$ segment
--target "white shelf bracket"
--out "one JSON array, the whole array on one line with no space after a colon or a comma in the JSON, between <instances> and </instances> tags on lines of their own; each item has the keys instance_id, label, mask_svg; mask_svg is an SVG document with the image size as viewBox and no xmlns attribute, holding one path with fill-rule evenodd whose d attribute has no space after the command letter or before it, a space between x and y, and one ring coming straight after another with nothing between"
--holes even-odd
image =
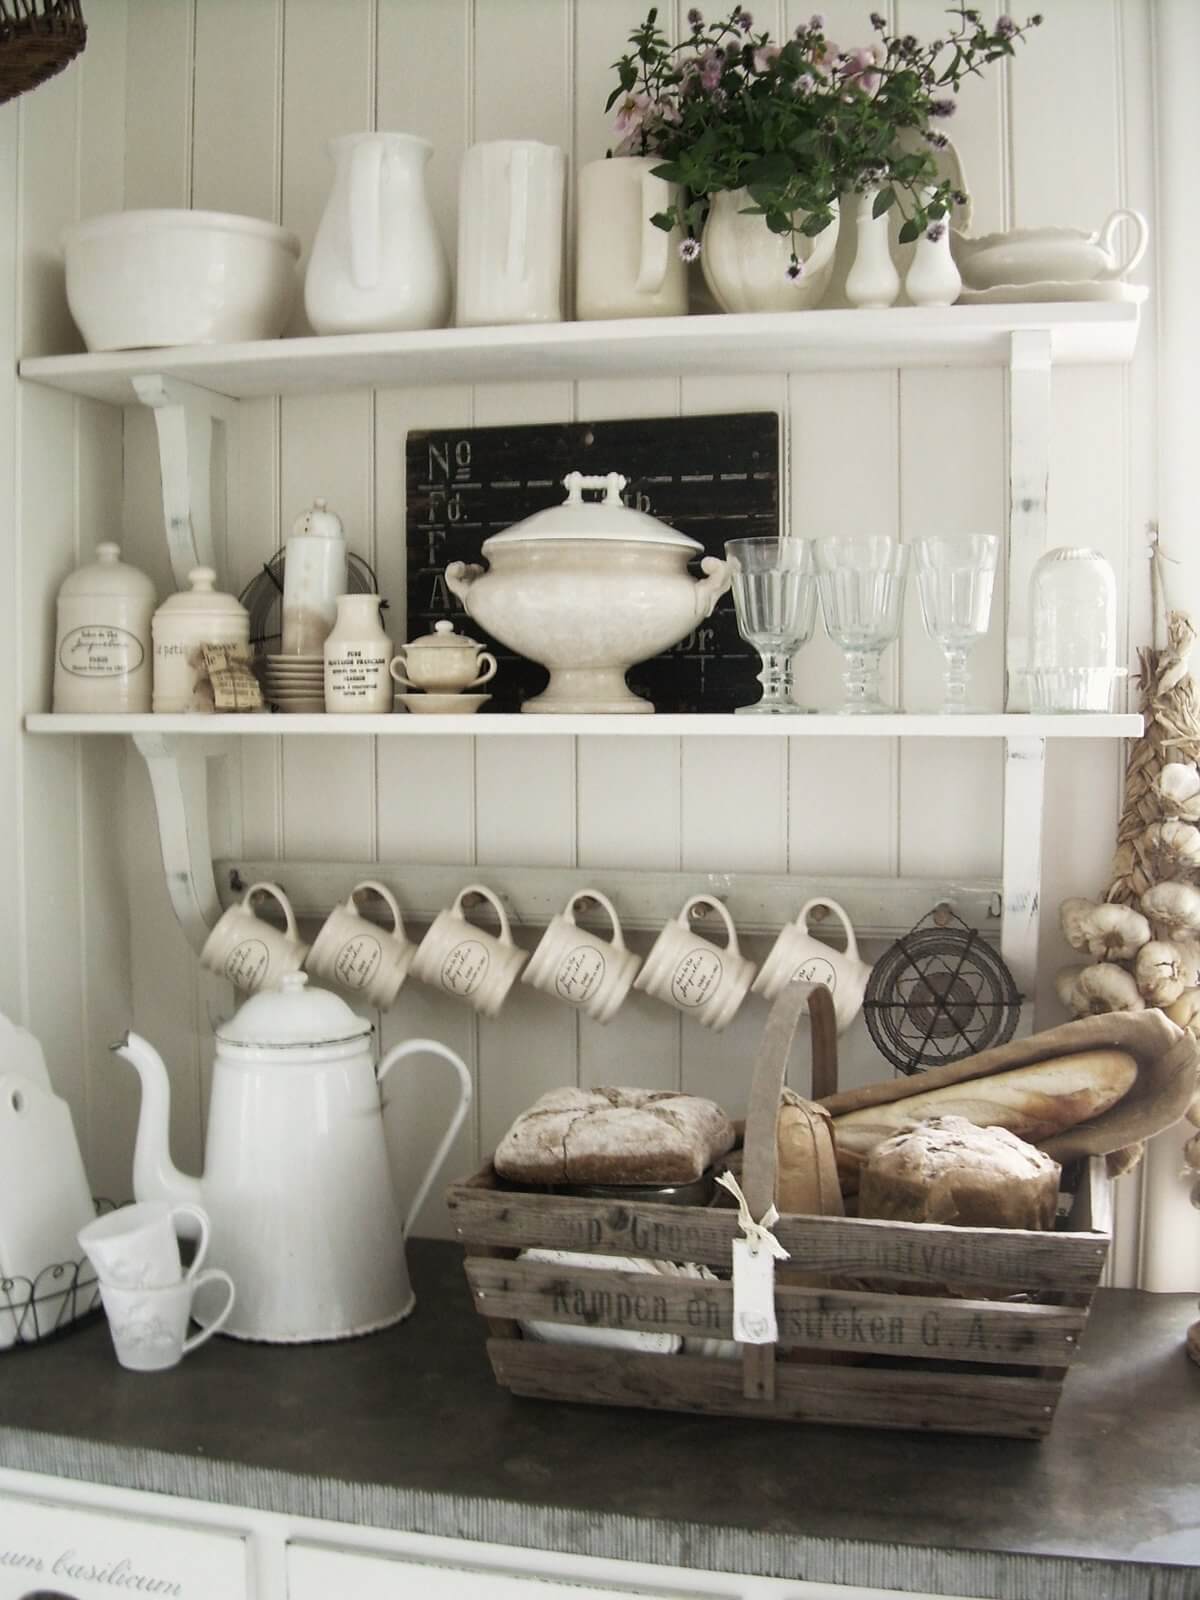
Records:
<instances>
[{"instance_id":1,"label":"white shelf bracket","mask_svg":"<svg viewBox=\"0 0 1200 1600\"><path fill-rule=\"evenodd\" d=\"M1052 336L1050 329L1015 330L1011 336L1009 382L1010 488L1010 516L1007 565L1006 710L1027 710L1029 703L1024 671L1028 663L1029 583L1034 564L1047 547L1051 406Z\"/></svg>"},{"instance_id":2,"label":"white shelf bracket","mask_svg":"<svg viewBox=\"0 0 1200 1600\"><path fill-rule=\"evenodd\" d=\"M152 788L167 889L176 915L192 948L198 953L222 911L213 871L208 809L208 762L211 756L172 738L154 733L136 733L132 740L146 764Z\"/></svg>"},{"instance_id":3,"label":"white shelf bracket","mask_svg":"<svg viewBox=\"0 0 1200 1600\"><path fill-rule=\"evenodd\" d=\"M197 566L216 567L213 521L212 466L215 422L225 425L227 444L239 402L191 384L152 373L131 379L138 401L153 411L157 434L163 504L168 549L177 588L186 589L188 571Z\"/></svg>"},{"instance_id":4,"label":"white shelf bracket","mask_svg":"<svg viewBox=\"0 0 1200 1600\"><path fill-rule=\"evenodd\" d=\"M1000 951L1023 997L1017 1035L1024 1037L1033 1031L1037 981L1040 910L1045 759L1045 739L1014 736L1005 740L1002 885L1003 905Z\"/></svg>"}]
</instances>

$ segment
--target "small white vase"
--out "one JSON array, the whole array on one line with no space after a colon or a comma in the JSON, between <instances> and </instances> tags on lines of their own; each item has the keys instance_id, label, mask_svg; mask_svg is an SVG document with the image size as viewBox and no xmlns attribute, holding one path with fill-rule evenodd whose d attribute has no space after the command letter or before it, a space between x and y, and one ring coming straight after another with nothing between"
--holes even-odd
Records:
<instances>
[{"instance_id":1,"label":"small white vase","mask_svg":"<svg viewBox=\"0 0 1200 1600\"><path fill-rule=\"evenodd\" d=\"M814 238L796 235L795 247L804 269L796 281L786 276L793 249L791 237L771 233L762 215L742 215L743 208L754 204L746 189L714 193L703 234L701 260L704 279L722 310L733 313L808 309L818 305L829 283L838 233L839 212L835 201L832 222Z\"/></svg>"},{"instance_id":2,"label":"small white vase","mask_svg":"<svg viewBox=\"0 0 1200 1600\"><path fill-rule=\"evenodd\" d=\"M372 594L353 594L338 597L336 622L324 643L325 710L337 714L375 714L392 712L393 707L393 682L389 671L394 648L382 625L379 596Z\"/></svg>"},{"instance_id":3,"label":"small white vase","mask_svg":"<svg viewBox=\"0 0 1200 1600\"><path fill-rule=\"evenodd\" d=\"M917 306L950 306L957 300L962 287L962 279L952 256L949 218L943 218L941 236L932 240L926 230L916 241L911 263L904 281L905 291L910 302ZM926 191L926 202L931 197L932 191Z\"/></svg>"},{"instance_id":4,"label":"small white vase","mask_svg":"<svg viewBox=\"0 0 1200 1600\"><path fill-rule=\"evenodd\" d=\"M855 258L845 283L845 295L851 305L860 308L886 308L894 304L900 292L901 280L891 256L889 237L889 215L886 211L877 217L872 213L879 190L871 187L858 197L856 220L857 241Z\"/></svg>"}]
</instances>

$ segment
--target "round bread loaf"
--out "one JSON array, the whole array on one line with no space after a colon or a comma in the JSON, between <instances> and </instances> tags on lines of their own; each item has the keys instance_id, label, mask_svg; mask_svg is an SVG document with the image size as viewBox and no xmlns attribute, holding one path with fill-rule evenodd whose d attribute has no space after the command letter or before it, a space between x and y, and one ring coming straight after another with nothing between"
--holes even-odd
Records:
<instances>
[{"instance_id":1,"label":"round bread loaf","mask_svg":"<svg viewBox=\"0 0 1200 1600\"><path fill-rule=\"evenodd\" d=\"M548 1092L516 1120L497 1148L493 1163L500 1176L525 1184L601 1183L619 1185L667 1184L695 1180L735 1143L735 1131L728 1117L713 1101L676 1093L631 1088L561 1089Z\"/></svg>"},{"instance_id":2,"label":"round bread loaf","mask_svg":"<svg viewBox=\"0 0 1200 1600\"><path fill-rule=\"evenodd\" d=\"M859 1217L910 1222L927 1222L967 1226L1048 1230L1054 1226L1060 1175L1059 1165L1043 1152L1001 1127L980 1127L956 1115L932 1118L881 1142L872 1151L860 1176Z\"/></svg>"}]
</instances>

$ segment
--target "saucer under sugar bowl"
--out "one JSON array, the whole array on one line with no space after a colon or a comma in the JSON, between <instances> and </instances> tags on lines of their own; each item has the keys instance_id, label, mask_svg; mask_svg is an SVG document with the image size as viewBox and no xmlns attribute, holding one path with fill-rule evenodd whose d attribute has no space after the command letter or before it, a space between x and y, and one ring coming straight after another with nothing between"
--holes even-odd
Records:
<instances>
[{"instance_id":1,"label":"saucer under sugar bowl","mask_svg":"<svg viewBox=\"0 0 1200 1600\"><path fill-rule=\"evenodd\" d=\"M410 688L437 694L460 693L489 681L496 672L496 658L479 642L455 631L451 620L442 620L435 623L433 633L421 637L401 647L389 668L395 681Z\"/></svg>"}]
</instances>

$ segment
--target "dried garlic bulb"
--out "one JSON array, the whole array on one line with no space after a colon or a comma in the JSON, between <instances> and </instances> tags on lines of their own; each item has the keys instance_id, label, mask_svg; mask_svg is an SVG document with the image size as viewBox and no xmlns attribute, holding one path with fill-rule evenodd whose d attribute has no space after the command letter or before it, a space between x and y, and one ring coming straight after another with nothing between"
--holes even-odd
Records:
<instances>
[{"instance_id":1,"label":"dried garlic bulb","mask_svg":"<svg viewBox=\"0 0 1200 1600\"><path fill-rule=\"evenodd\" d=\"M1168 816L1182 818L1189 821L1200 821L1200 775L1195 766L1188 763L1174 762L1165 765L1159 773L1155 786L1155 790L1163 813Z\"/></svg>"},{"instance_id":2,"label":"dried garlic bulb","mask_svg":"<svg viewBox=\"0 0 1200 1600\"><path fill-rule=\"evenodd\" d=\"M1075 986L1080 976L1088 967L1084 964L1066 966L1060 970L1055 979L1056 992L1061 1003L1066 1010L1074 1011L1073 997Z\"/></svg>"},{"instance_id":3,"label":"dried garlic bulb","mask_svg":"<svg viewBox=\"0 0 1200 1600\"><path fill-rule=\"evenodd\" d=\"M1200 1133L1196 1133L1187 1140L1184 1146L1183 1155L1186 1166L1194 1172L1200 1172Z\"/></svg>"},{"instance_id":4,"label":"dried garlic bulb","mask_svg":"<svg viewBox=\"0 0 1200 1600\"><path fill-rule=\"evenodd\" d=\"M1079 915L1078 927L1083 943L1075 945L1101 960L1112 961L1133 959L1139 949L1152 938L1151 928L1145 916L1130 907L1118 904L1100 904Z\"/></svg>"},{"instance_id":5,"label":"dried garlic bulb","mask_svg":"<svg viewBox=\"0 0 1200 1600\"><path fill-rule=\"evenodd\" d=\"M1200 1210L1200 1183L1196 1183L1192 1188L1190 1192L1190 1203L1195 1209Z\"/></svg>"},{"instance_id":6,"label":"dried garlic bulb","mask_svg":"<svg viewBox=\"0 0 1200 1600\"><path fill-rule=\"evenodd\" d=\"M1171 1005L1196 981L1195 959L1189 950L1169 941L1150 941L1138 951L1134 965L1134 975L1139 992L1149 1006L1161 1008Z\"/></svg>"},{"instance_id":7,"label":"dried garlic bulb","mask_svg":"<svg viewBox=\"0 0 1200 1600\"><path fill-rule=\"evenodd\" d=\"M1098 963L1084 968L1079 974L1070 992L1069 1007L1078 1016L1119 1012L1137 1012L1146 1008L1134 978L1123 968L1111 963Z\"/></svg>"},{"instance_id":8,"label":"dried garlic bulb","mask_svg":"<svg viewBox=\"0 0 1200 1600\"><path fill-rule=\"evenodd\" d=\"M1105 1165L1107 1176L1112 1179L1118 1178L1133 1170L1144 1157L1145 1143L1140 1141L1115 1151L1108 1152L1105 1157Z\"/></svg>"},{"instance_id":9,"label":"dried garlic bulb","mask_svg":"<svg viewBox=\"0 0 1200 1600\"><path fill-rule=\"evenodd\" d=\"M1194 1126L1200 1128L1200 1091L1197 1092L1185 1113L1186 1120Z\"/></svg>"},{"instance_id":10,"label":"dried garlic bulb","mask_svg":"<svg viewBox=\"0 0 1200 1600\"><path fill-rule=\"evenodd\" d=\"M1200 987L1186 988L1177 999L1164 1008L1167 1016L1180 1027L1200 1038ZM1200 1099L1197 1103L1197 1115L1200 1116Z\"/></svg>"},{"instance_id":11,"label":"dried garlic bulb","mask_svg":"<svg viewBox=\"0 0 1200 1600\"><path fill-rule=\"evenodd\" d=\"M1160 884L1168 880L1185 878L1200 871L1200 830L1190 822L1178 819L1170 819L1147 827L1138 838L1138 850L1153 880Z\"/></svg>"},{"instance_id":12,"label":"dried garlic bulb","mask_svg":"<svg viewBox=\"0 0 1200 1600\"><path fill-rule=\"evenodd\" d=\"M1074 949L1083 950L1087 948L1083 925L1084 918L1095 909L1097 902L1081 897L1070 897L1061 902L1059 915L1061 929L1066 940Z\"/></svg>"},{"instance_id":13,"label":"dried garlic bulb","mask_svg":"<svg viewBox=\"0 0 1200 1600\"><path fill-rule=\"evenodd\" d=\"M1150 921L1156 938L1170 940L1189 940L1194 942L1200 935L1200 891L1189 885L1171 882L1155 884L1143 893L1139 902L1141 910Z\"/></svg>"}]
</instances>

